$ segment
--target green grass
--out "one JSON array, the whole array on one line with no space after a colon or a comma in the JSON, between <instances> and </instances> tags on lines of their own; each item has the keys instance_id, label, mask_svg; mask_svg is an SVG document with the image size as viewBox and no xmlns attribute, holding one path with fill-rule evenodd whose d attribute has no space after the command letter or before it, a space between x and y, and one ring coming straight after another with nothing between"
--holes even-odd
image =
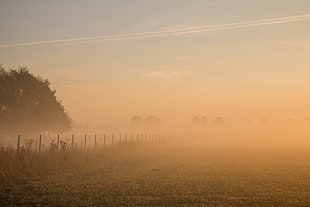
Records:
<instances>
[{"instance_id":1,"label":"green grass","mask_svg":"<svg viewBox=\"0 0 310 207\"><path fill-rule=\"evenodd\" d=\"M51 152L44 152L40 154L25 152L21 158L14 153L2 148L0 155L1 168L0 206L247 206L310 206L310 151L293 149L270 149L204 145L200 143L194 144L162 144L133 144L121 145L111 148L94 151L79 151L55 153Z\"/></svg>"}]
</instances>

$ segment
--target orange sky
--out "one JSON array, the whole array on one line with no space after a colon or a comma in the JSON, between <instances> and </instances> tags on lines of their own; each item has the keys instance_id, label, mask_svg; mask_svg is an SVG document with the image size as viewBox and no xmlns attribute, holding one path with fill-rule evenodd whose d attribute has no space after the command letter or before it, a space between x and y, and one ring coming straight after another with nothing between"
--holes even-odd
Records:
<instances>
[{"instance_id":1,"label":"orange sky","mask_svg":"<svg viewBox=\"0 0 310 207\"><path fill-rule=\"evenodd\" d=\"M63 1L41 2L32 1L26 2L0 1L0 23L2 27L2 34L0 38L0 61L4 66L14 68L27 65L30 71L50 80L53 88L57 90L57 94L76 123L112 123L129 120L132 115L140 115L144 117L151 114L158 116L165 122L189 122L194 115L204 115L212 119L219 115L231 120L258 119L264 117L272 119L286 119L290 117L301 120L306 116L310 116L310 24L310 2L305 0L297 1L231 1L227 0L215 1L161 1L150 3L137 0L120 4L114 1L61 2Z\"/></svg>"}]
</instances>

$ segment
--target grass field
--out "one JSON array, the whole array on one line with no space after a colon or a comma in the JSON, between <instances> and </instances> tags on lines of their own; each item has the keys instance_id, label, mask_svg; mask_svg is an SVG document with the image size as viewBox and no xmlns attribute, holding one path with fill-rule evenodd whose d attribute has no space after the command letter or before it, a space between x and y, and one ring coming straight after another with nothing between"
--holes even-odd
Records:
<instances>
[{"instance_id":1,"label":"grass field","mask_svg":"<svg viewBox=\"0 0 310 207\"><path fill-rule=\"evenodd\" d=\"M0 206L247 206L310 206L310 150L303 149L287 148L246 147L226 145L226 146L208 144L201 140L192 141L188 140L183 142L172 142L147 144L141 143L124 144L94 151L43 152L39 155L29 151L19 155L2 147L0 154L1 168Z\"/></svg>"}]
</instances>

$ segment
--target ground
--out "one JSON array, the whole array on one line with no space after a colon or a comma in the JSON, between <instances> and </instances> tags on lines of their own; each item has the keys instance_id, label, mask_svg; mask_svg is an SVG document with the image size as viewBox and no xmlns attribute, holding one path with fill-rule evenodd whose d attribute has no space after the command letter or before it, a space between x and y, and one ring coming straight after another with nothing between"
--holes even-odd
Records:
<instances>
[{"instance_id":1,"label":"ground","mask_svg":"<svg viewBox=\"0 0 310 207\"><path fill-rule=\"evenodd\" d=\"M310 150L302 149L291 149L255 147L209 145L203 142L198 141L194 143L189 139L187 143L151 143L145 144L141 143L120 145L106 149L100 149L84 152L61 152L63 157L51 158L51 152L44 152L48 155L35 155L41 157L41 161L33 161L32 167L26 166L25 172L16 174L19 178L15 178L3 172L3 177L7 177L1 188L0 200L1 206L246 206L306 206L310 206ZM38 159L34 155L31 159Z\"/></svg>"}]
</instances>

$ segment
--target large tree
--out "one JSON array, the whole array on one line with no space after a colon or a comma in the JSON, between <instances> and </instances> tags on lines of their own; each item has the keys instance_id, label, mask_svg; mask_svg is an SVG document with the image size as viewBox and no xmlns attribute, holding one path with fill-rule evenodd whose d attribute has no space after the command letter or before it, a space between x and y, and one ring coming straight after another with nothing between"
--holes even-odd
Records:
<instances>
[{"instance_id":1,"label":"large tree","mask_svg":"<svg viewBox=\"0 0 310 207\"><path fill-rule=\"evenodd\" d=\"M65 110L63 105L58 101L55 95L55 91L50 89L50 83L47 79L43 79L30 73L26 67L20 68L17 70L7 70L0 64L0 136L6 136L15 135L18 133L33 135L42 132L50 132L61 133L69 130L73 124L71 119Z\"/></svg>"}]
</instances>

